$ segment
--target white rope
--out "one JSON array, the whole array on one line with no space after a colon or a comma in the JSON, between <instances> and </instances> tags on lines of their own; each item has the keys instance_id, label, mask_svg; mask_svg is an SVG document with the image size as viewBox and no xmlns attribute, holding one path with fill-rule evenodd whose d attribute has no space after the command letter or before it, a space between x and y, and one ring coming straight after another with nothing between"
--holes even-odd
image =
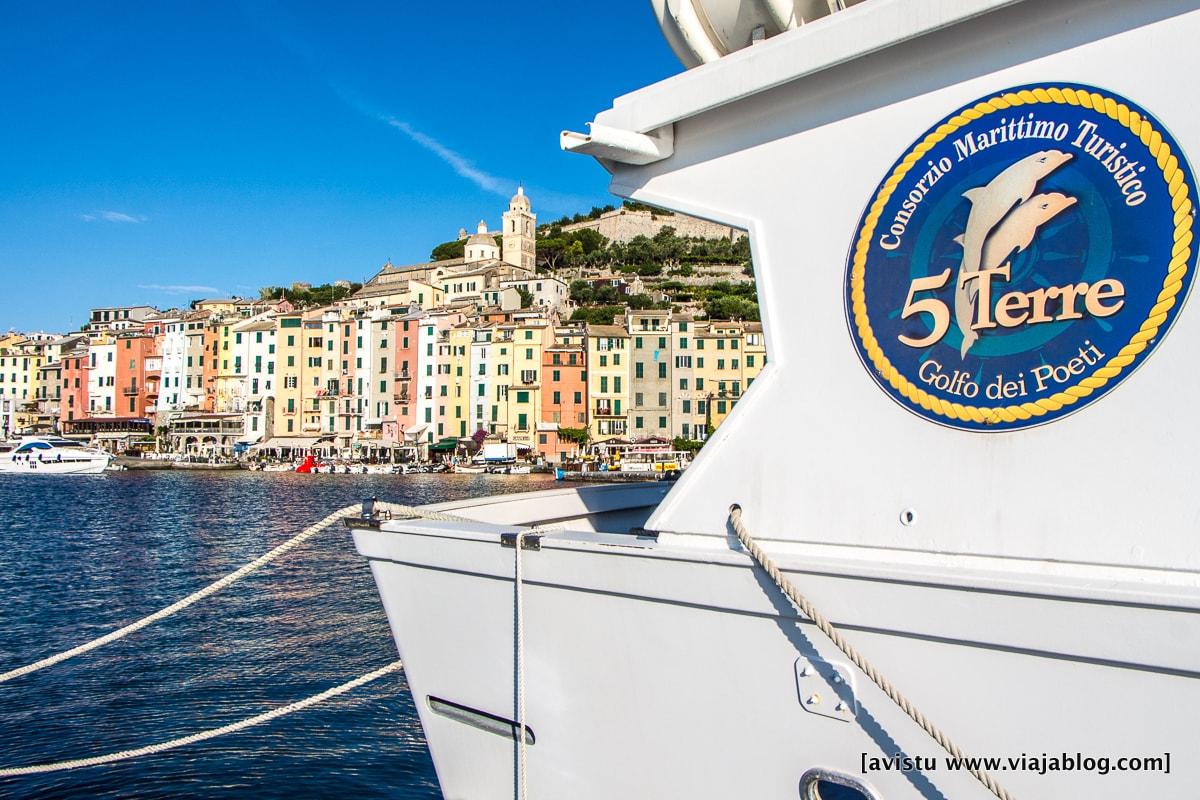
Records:
<instances>
[{"instance_id":1,"label":"white rope","mask_svg":"<svg viewBox=\"0 0 1200 800\"><path fill-rule=\"evenodd\" d=\"M402 662L397 660L381 668L302 700L226 725L144 747L85 758L35 765L0 769L0 777L7 777L46 773L107 764L168 751L259 725L318 704L376 680L402 668Z\"/></svg>"},{"instance_id":2,"label":"white rope","mask_svg":"<svg viewBox=\"0 0 1200 800\"><path fill-rule=\"evenodd\" d=\"M527 798L527 773L526 769L527 741L525 718L523 610L523 587L522 552L527 531L521 530L516 533L515 540L514 590L515 596L515 675L517 708L516 719L519 733L517 774L518 794L520 800Z\"/></svg>"},{"instance_id":3,"label":"white rope","mask_svg":"<svg viewBox=\"0 0 1200 800\"><path fill-rule=\"evenodd\" d=\"M860 653L841 634L788 579L762 550L744 525L741 506L733 505L730 510L730 521L741 544L795 606L807 617L874 683L949 754L961 760L965 755L948 736L929 720ZM1012 796L985 770L968 766L969 772L1000 800L1013 800Z\"/></svg>"},{"instance_id":4,"label":"white rope","mask_svg":"<svg viewBox=\"0 0 1200 800\"><path fill-rule=\"evenodd\" d=\"M0 674L0 684L45 668L111 643L175 614L234 583L297 547L313 536L342 519L361 513L362 504L354 504L336 511L268 552L199 590L170 605L121 628L85 643L30 664ZM406 505L376 502L374 508L399 516L409 516L444 521L467 521L460 517Z\"/></svg>"}]
</instances>

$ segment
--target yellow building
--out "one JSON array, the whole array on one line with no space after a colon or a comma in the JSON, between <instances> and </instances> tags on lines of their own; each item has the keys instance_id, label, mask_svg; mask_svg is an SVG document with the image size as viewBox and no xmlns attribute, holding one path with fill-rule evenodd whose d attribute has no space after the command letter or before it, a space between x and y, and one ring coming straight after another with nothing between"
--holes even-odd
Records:
<instances>
[{"instance_id":1,"label":"yellow building","mask_svg":"<svg viewBox=\"0 0 1200 800\"><path fill-rule=\"evenodd\" d=\"M465 437L474 431L469 424L471 376L470 361L471 346L474 335L474 328L465 323L449 330L445 347L448 366L446 407L445 419L442 430L446 436Z\"/></svg>"},{"instance_id":2,"label":"yellow building","mask_svg":"<svg viewBox=\"0 0 1200 800\"><path fill-rule=\"evenodd\" d=\"M240 320L225 314L217 322L217 345L215 379L213 388L215 401L214 410L218 413L228 413L240 410L238 406L241 395L241 384L244 380L244 375L241 371L244 365L240 362L235 345L236 333L232 330Z\"/></svg>"},{"instance_id":3,"label":"yellow building","mask_svg":"<svg viewBox=\"0 0 1200 800\"><path fill-rule=\"evenodd\" d=\"M10 435L33 427L38 420L37 404L40 373L44 358L45 339L32 339L20 334L11 334L0 338L0 415L4 418L0 425L8 425Z\"/></svg>"},{"instance_id":4,"label":"yellow building","mask_svg":"<svg viewBox=\"0 0 1200 800\"><path fill-rule=\"evenodd\" d=\"M693 438L704 438L721 424L765 365L766 357L765 344L760 323L716 320L694 324L694 350L692 354L693 407L692 430L705 435Z\"/></svg>"},{"instance_id":5,"label":"yellow building","mask_svg":"<svg viewBox=\"0 0 1200 800\"><path fill-rule=\"evenodd\" d=\"M326 432L322 403L326 398L326 383L329 372L326 368L325 332L323 319L326 309L318 308L303 312L301 329L302 347L302 370L299 381L300 399L300 435L310 438L317 438Z\"/></svg>"},{"instance_id":6,"label":"yellow building","mask_svg":"<svg viewBox=\"0 0 1200 800\"><path fill-rule=\"evenodd\" d=\"M300 436L302 427L301 398L301 384L306 372L304 365L304 341L303 312L296 311L277 316L276 348L278 380L276 384L276 398L274 428L274 436Z\"/></svg>"},{"instance_id":7,"label":"yellow building","mask_svg":"<svg viewBox=\"0 0 1200 800\"><path fill-rule=\"evenodd\" d=\"M553 343L554 335L553 327L547 318L539 316L528 316L513 323L511 344L508 348L508 382L507 403L503 408L508 441L534 450L536 443L537 424L542 419L542 383L545 378L542 374L543 351Z\"/></svg>"},{"instance_id":8,"label":"yellow building","mask_svg":"<svg viewBox=\"0 0 1200 800\"><path fill-rule=\"evenodd\" d=\"M626 436L628 429L627 415L629 403L630 365L628 342L629 336L625 327L613 325L587 325L588 352L588 371L587 380L589 404L589 434L594 441Z\"/></svg>"}]
</instances>

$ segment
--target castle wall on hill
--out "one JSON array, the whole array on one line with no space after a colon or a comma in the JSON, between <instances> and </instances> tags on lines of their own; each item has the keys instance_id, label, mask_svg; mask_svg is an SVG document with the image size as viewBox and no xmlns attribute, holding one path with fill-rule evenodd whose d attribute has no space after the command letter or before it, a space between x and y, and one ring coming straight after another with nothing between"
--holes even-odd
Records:
<instances>
[{"instance_id":1,"label":"castle wall on hill","mask_svg":"<svg viewBox=\"0 0 1200 800\"><path fill-rule=\"evenodd\" d=\"M589 228L594 229L611 241L626 243L639 235L652 238L664 227L673 227L677 236L711 239L724 239L737 240L747 234L743 230L678 213L671 215L656 215L644 210L633 210L621 208L604 214L597 218L563 226L562 231L568 232Z\"/></svg>"}]
</instances>

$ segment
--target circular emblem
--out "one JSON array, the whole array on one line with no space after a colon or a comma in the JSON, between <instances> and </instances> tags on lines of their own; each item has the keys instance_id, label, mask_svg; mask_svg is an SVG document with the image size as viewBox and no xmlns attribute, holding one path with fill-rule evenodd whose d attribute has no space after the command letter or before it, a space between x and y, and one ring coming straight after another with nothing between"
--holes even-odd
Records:
<instances>
[{"instance_id":1,"label":"circular emblem","mask_svg":"<svg viewBox=\"0 0 1200 800\"><path fill-rule=\"evenodd\" d=\"M1052 421L1101 397L1139 366L1169 328L1187 296L1194 270L1195 181L1180 148L1156 120L1136 105L1112 93L1084 86L1062 84L1013 88L964 107L930 129L895 164L876 191L857 228L846 280L846 302L851 331L861 358L881 387L904 407L935 422L969 430L1012 430Z\"/></svg>"}]
</instances>

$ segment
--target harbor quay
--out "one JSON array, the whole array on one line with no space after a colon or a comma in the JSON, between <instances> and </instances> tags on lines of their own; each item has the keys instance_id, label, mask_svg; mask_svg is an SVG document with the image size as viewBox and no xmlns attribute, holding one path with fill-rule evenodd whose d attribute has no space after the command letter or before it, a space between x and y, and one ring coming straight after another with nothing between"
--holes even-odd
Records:
<instances>
[{"instance_id":1,"label":"harbor quay","mask_svg":"<svg viewBox=\"0 0 1200 800\"><path fill-rule=\"evenodd\" d=\"M197 299L186 308L161 309L145 305L93 308L81 329L64 335L11 332L0 337L0 432L7 441L26 435L58 434L124 456L215 464L295 464L310 456L327 465L457 462L502 444L515 461L560 464L589 457L610 460L624 449L646 447L696 450L724 420L763 368L766 352L761 322L707 317L702 310L655 291L655 307L609 306L612 318L578 314L572 290L602 286L614 298L646 291L637 273L548 269L538 263L539 231L529 198L520 188L510 201L498 233L481 221L473 235L462 232L451 257L410 265L385 264L363 285L338 282L327 301L272 295ZM643 210L622 208L574 225L597 237L661 232L662 220ZM711 232L683 215L670 221L706 234L734 236L732 229Z\"/></svg>"}]
</instances>

